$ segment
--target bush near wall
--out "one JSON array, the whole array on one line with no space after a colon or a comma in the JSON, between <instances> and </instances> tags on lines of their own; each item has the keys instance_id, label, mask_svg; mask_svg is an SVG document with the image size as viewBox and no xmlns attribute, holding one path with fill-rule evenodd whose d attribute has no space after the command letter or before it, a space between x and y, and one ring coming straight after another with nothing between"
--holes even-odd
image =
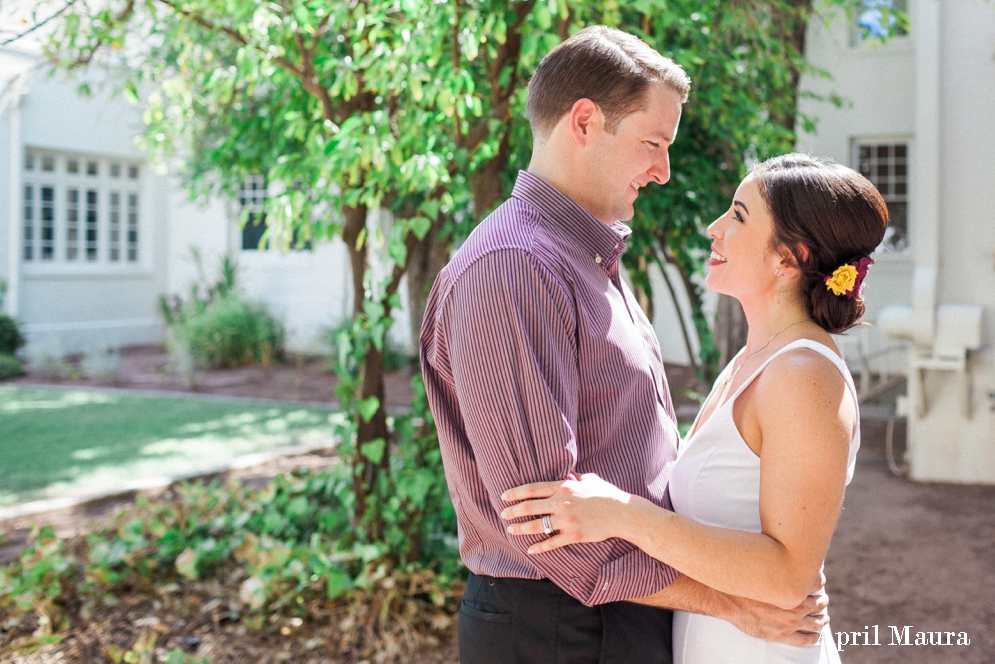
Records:
<instances>
[{"instance_id":1,"label":"bush near wall","mask_svg":"<svg viewBox=\"0 0 995 664\"><path fill-rule=\"evenodd\" d=\"M263 304L246 302L238 292L239 268L231 258L226 256L222 260L215 282L211 284L196 284L192 287L189 299L184 300L178 296L163 296L160 300L160 311L170 330L175 352L189 358L199 368L231 368L255 363L267 367L271 362L283 360L285 332L282 325ZM199 254L195 252L194 257L199 269L201 262ZM185 360L181 364L191 364Z\"/></svg>"},{"instance_id":2,"label":"bush near wall","mask_svg":"<svg viewBox=\"0 0 995 664\"><path fill-rule=\"evenodd\" d=\"M0 380L5 380L23 375L24 373L22 363L18 358L12 355L0 353Z\"/></svg>"},{"instance_id":3,"label":"bush near wall","mask_svg":"<svg viewBox=\"0 0 995 664\"><path fill-rule=\"evenodd\" d=\"M14 355L19 349L25 345L26 340L21 331L18 322L10 316L0 313L0 355Z\"/></svg>"},{"instance_id":4,"label":"bush near wall","mask_svg":"<svg viewBox=\"0 0 995 664\"><path fill-rule=\"evenodd\" d=\"M244 302L240 297L232 292L207 305L204 309L185 319L182 323L183 336L199 365L208 368L235 367L255 363L265 366L283 357L284 331L282 326L263 305Z\"/></svg>"}]
</instances>

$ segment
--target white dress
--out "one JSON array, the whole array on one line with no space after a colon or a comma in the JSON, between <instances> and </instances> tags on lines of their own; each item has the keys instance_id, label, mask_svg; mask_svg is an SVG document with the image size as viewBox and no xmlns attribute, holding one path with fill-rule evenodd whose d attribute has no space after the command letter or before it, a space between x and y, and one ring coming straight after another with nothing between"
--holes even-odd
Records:
<instances>
[{"instance_id":1,"label":"white dress","mask_svg":"<svg viewBox=\"0 0 995 664\"><path fill-rule=\"evenodd\" d=\"M703 524L758 533L762 530L759 510L760 458L748 446L736 427L733 417L733 405L736 399L753 381L774 357L793 349L808 348L825 356L835 364L843 376L856 404L856 392L851 375L842 360L824 344L803 339L789 343L771 356L723 403L714 410L708 420L682 444L670 478L670 493L675 511ZM823 628L821 644L808 647L798 647L757 639L742 632L731 623L714 617L678 611L674 614L673 634L674 664L827 664L840 662L828 624ZM860 437L858 424L850 444L846 482L852 478ZM724 384L732 369L732 362L717 379L714 391Z\"/></svg>"}]
</instances>

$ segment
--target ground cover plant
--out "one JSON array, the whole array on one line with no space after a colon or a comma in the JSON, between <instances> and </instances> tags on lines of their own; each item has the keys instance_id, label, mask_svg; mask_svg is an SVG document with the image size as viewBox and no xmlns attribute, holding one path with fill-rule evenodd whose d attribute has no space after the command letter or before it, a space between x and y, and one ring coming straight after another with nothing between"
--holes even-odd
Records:
<instances>
[{"instance_id":1,"label":"ground cover plant","mask_svg":"<svg viewBox=\"0 0 995 664\"><path fill-rule=\"evenodd\" d=\"M92 534L66 541L55 537L50 529L39 529L17 559L0 570L0 658L4 661L43 661L57 653L73 662L211 662L268 661L259 651L283 650L295 661L326 661L329 654L380 661L410 661L411 653L436 646L450 637L463 574L451 542L425 543L423 561L387 566L379 549L360 543L350 525L348 465L341 463L320 475L304 469L278 478L261 491L248 491L237 483L180 485L170 500L139 501Z\"/></svg>"},{"instance_id":2,"label":"ground cover plant","mask_svg":"<svg viewBox=\"0 0 995 664\"><path fill-rule=\"evenodd\" d=\"M211 400L195 397L126 394L82 389L59 389L8 385L0 386L0 500L0 507L50 496L103 491L131 480L201 471L228 463L237 456L298 444L332 444L333 427L345 418L329 408Z\"/></svg>"}]
</instances>

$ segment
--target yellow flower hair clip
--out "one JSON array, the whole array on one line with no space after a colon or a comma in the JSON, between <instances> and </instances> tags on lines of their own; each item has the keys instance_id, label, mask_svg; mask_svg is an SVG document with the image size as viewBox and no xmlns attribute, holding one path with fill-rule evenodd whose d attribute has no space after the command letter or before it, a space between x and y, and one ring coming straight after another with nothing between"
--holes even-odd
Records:
<instances>
[{"instance_id":1,"label":"yellow flower hair clip","mask_svg":"<svg viewBox=\"0 0 995 664\"><path fill-rule=\"evenodd\" d=\"M867 273L868 267L876 261L868 257L863 257L855 261L838 267L831 275L824 278L827 289L838 296L842 295L850 299L859 294L862 289L862 282Z\"/></svg>"}]
</instances>

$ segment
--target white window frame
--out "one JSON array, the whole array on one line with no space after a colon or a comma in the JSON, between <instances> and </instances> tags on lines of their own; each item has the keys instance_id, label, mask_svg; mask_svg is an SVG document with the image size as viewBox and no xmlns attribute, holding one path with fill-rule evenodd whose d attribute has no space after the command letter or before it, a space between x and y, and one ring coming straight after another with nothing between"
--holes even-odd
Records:
<instances>
[{"instance_id":1,"label":"white window frame","mask_svg":"<svg viewBox=\"0 0 995 664\"><path fill-rule=\"evenodd\" d=\"M20 262L25 275L149 274L152 265L150 212L145 184L146 165L133 158L63 152L44 149L26 148L22 163L18 222L21 226ZM41 195L43 187L54 191L53 234L50 258L43 258ZM32 229L30 259L27 250L28 203L26 197L29 187L33 193L31 221ZM112 203L115 193L118 203L115 207Z\"/></svg>"},{"instance_id":2,"label":"white window frame","mask_svg":"<svg viewBox=\"0 0 995 664\"><path fill-rule=\"evenodd\" d=\"M888 193L881 192L886 203L904 202L906 211L905 215L904 246L898 247L888 242L883 242L876 250L877 254L889 254L902 257L910 255L912 244L914 240L912 233L913 220L912 197L912 192L914 184L914 174L915 152L912 138L907 136L880 136L855 138L851 140L851 167L861 173L860 152L861 147L895 146L904 145L906 149L905 154L905 173L904 178L905 194L895 194L893 186L901 181L901 176L891 173L888 177L889 184ZM880 182L876 177L870 179L877 187ZM886 238L891 235L887 232ZM900 200L904 195L904 201Z\"/></svg>"}]
</instances>

